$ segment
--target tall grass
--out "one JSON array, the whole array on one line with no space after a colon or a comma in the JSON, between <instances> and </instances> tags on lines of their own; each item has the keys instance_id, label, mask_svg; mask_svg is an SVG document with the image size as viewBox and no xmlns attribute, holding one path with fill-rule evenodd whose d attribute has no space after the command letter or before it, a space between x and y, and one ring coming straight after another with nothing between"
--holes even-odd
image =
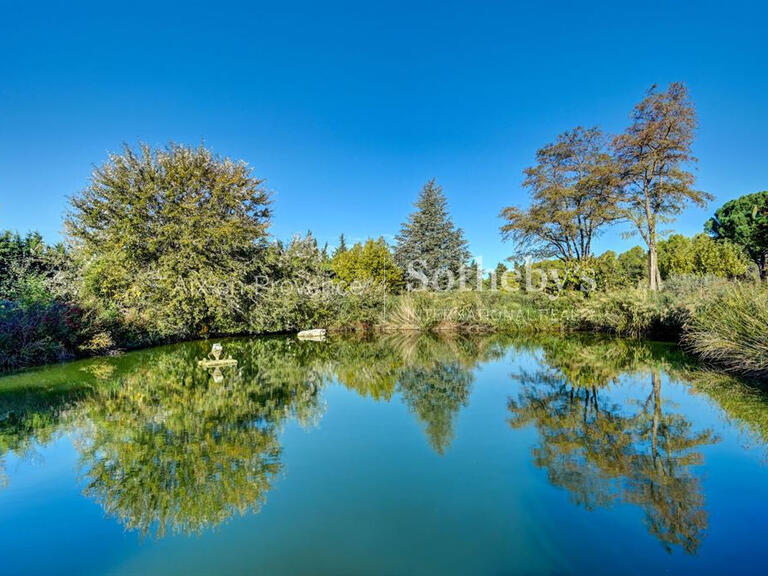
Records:
<instances>
[{"instance_id":1,"label":"tall grass","mask_svg":"<svg viewBox=\"0 0 768 576\"><path fill-rule=\"evenodd\" d=\"M576 312L577 321L574 328L602 333L609 333L624 336L639 337L674 331L667 323L668 310L662 297L657 293L639 289L627 289L595 294L583 303Z\"/></svg>"},{"instance_id":2,"label":"tall grass","mask_svg":"<svg viewBox=\"0 0 768 576\"><path fill-rule=\"evenodd\" d=\"M703 360L714 363L728 370L768 378L768 289L764 285L750 284L733 284L713 295L691 315L684 327L683 342L687 349Z\"/></svg>"},{"instance_id":3,"label":"tall grass","mask_svg":"<svg viewBox=\"0 0 768 576\"><path fill-rule=\"evenodd\" d=\"M490 332L494 331L531 333L565 331L572 323L571 314L575 308L573 303L582 301L582 295L573 292L565 293L560 298L551 298L545 294L529 294L518 292L486 291L458 291L441 293L427 292L414 292L394 297L389 301L384 319L379 327L385 331L404 330L443 332L455 331L468 332Z\"/></svg>"},{"instance_id":4,"label":"tall grass","mask_svg":"<svg viewBox=\"0 0 768 576\"><path fill-rule=\"evenodd\" d=\"M726 371L768 379L768 288L764 285L734 283L715 278L686 276L669 279L662 291L656 292L640 289L625 289L593 294L587 298L576 292L563 292L557 299L541 293L507 292L482 292L412 293L390 298L381 328L388 331L407 330L426 332L458 331L463 332L549 333L568 331L589 331L638 338L654 338L680 342L695 356Z\"/></svg>"}]
</instances>

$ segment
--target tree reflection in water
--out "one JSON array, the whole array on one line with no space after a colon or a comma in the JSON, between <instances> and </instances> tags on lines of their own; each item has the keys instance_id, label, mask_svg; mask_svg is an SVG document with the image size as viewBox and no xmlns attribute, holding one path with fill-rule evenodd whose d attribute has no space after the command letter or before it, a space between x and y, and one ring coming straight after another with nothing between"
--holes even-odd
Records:
<instances>
[{"instance_id":1,"label":"tree reflection in water","mask_svg":"<svg viewBox=\"0 0 768 576\"><path fill-rule=\"evenodd\" d=\"M675 371L649 344L621 341L589 341L569 340L567 345L559 340L543 345L543 360L540 372L519 374L522 390L518 397L509 400L510 423L515 429L533 424L539 432L540 441L533 451L535 465L546 469L550 483L568 490L575 502L589 509L624 501L639 506L644 512L648 529L668 550L677 545L690 553L696 551L707 527L707 518L700 480L694 474L692 467L702 463L702 455L696 449L717 442L711 430L694 431L691 422L664 404L661 373ZM630 376L647 381L644 395L635 402L611 402L610 387L621 376Z\"/></svg>"},{"instance_id":2,"label":"tree reflection in water","mask_svg":"<svg viewBox=\"0 0 768 576\"><path fill-rule=\"evenodd\" d=\"M145 534L196 533L216 525L237 514L258 510L281 468L278 436L281 424L290 416L306 423L316 420L321 409L316 392L320 376L282 340L230 342L227 353L243 359L238 367L223 370L223 380L217 383L195 362L203 355L200 347L191 346L156 355L145 365L119 377L110 387L101 389L82 405L78 414L83 432L79 441L86 494L99 501L106 511L118 518L128 528Z\"/></svg>"},{"instance_id":3,"label":"tree reflection in water","mask_svg":"<svg viewBox=\"0 0 768 576\"><path fill-rule=\"evenodd\" d=\"M432 336L415 336L411 334L390 335L387 342L404 361L397 378L399 389L404 402L423 424L430 446L440 455L444 455L455 437L456 418L460 410L468 405L473 379L473 371L478 362L489 359L489 352L482 339L461 337L443 338Z\"/></svg>"},{"instance_id":4,"label":"tree reflection in water","mask_svg":"<svg viewBox=\"0 0 768 576\"><path fill-rule=\"evenodd\" d=\"M575 337L516 340L501 336L428 336L399 333L369 339L333 338L324 343L300 342L286 337L224 341L225 353L238 360L238 366L222 369L220 382L196 364L208 352L210 343L185 344L62 366L4 379L0 392L0 473L5 453L29 454L64 431L72 433L79 453L84 491L128 529L159 537L175 533L199 533L262 506L281 469L280 432L288 420L312 427L324 413L321 389L333 380L362 396L381 401L402 401L421 423L429 443L438 454L445 455L454 439L458 413L468 405L477 364L500 358L510 350L533 350L540 360L538 369L516 375L521 389L507 404L513 428L533 425L540 435L533 452L535 465L546 470L550 483L567 490L575 502L589 509L624 502L643 509L648 529L669 549L676 546L695 552L708 525L702 490L694 468L703 461L699 448L717 441L710 430L694 430L690 422L663 399L662 376L697 383L705 378L673 352L645 343ZM729 380L723 406L750 429L766 431L766 397L750 395L748 403L733 393L735 384ZM641 386L615 386L619 379L637 381ZM619 394L641 390L630 400Z\"/></svg>"}]
</instances>

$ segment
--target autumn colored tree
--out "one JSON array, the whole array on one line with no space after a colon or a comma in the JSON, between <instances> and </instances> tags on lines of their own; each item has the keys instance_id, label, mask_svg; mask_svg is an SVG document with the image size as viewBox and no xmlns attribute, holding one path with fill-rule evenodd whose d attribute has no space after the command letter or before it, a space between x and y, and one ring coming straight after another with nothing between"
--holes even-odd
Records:
<instances>
[{"instance_id":1,"label":"autumn colored tree","mask_svg":"<svg viewBox=\"0 0 768 576\"><path fill-rule=\"evenodd\" d=\"M705 228L712 236L718 239L728 239L741 246L758 266L761 279L768 280L768 190L752 194L746 195L728 202L716 211L714 217L706 223Z\"/></svg>"},{"instance_id":2,"label":"autumn colored tree","mask_svg":"<svg viewBox=\"0 0 768 576\"><path fill-rule=\"evenodd\" d=\"M555 143L549 144L538 151L536 165L525 170L524 188L531 193L531 206L525 210L515 207L504 208L500 215L504 222L501 228L503 238L514 241L517 255L544 258L556 257L565 261L588 259L591 255L593 238L606 226L618 217L618 181L616 167L607 149L605 137L597 126L589 129L578 127L560 135Z\"/></svg>"},{"instance_id":3,"label":"autumn colored tree","mask_svg":"<svg viewBox=\"0 0 768 576\"><path fill-rule=\"evenodd\" d=\"M672 221L690 202L703 207L712 195L693 189L695 177L687 168L695 159L691 150L697 123L696 112L685 85L677 82L669 85L668 90L660 92L653 85L649 90L645 99L635 106L631 116L632 123L625 131L614 139L615 156L621 171L624 206L624 214L635 227L647 246L648 254L649 286L651 290L658 290L662 282L658 264L658 242L663 233L659 226Z\"/></svg>"}]
</instances>

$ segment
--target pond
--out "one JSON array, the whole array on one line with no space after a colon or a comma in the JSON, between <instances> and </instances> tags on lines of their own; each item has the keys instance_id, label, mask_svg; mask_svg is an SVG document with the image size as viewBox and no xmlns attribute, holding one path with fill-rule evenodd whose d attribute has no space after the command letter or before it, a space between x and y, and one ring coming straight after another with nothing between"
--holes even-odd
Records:
<instances>
[{"instance_id":1,"label":"pond","mask_svg":"<svg viewBox=\"0 0 768 576\"><path fill-rule=\"evenodd\" d=\"M662 344L582 337L521 339L499 336L445 337L392 334L369 339L335 337L325 342L302 342L290 337L222 340L223 353L238 363L216 369L197 365L211 349L211 341L183 344L42 368L0 378L0 574L527 574L767 573L768 567L768 399L695 366L673 348Z\"/></svg>"}]
</instances>

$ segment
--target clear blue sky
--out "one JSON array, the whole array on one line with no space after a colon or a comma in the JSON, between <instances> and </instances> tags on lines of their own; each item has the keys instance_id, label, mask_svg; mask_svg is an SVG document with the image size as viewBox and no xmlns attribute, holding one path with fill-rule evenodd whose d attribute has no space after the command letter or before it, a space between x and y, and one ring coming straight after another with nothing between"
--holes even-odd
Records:
<instances>
[{"instance_id":1,"label":"clear blue sky","mask_svg":"<svg viewBox=\"0 0 768 576\"><path fill-rule=\"evenodd\" d=\"M123 143L204 142L220 154L246 160L274 193L274 234L282 239L311 228L321 240L333 244L341 231L352 239L396 233L423 183L434 176L445 189L455 222L465 229L473 252L492 264L509 254L498 233L500 207L525 203L520 172L532 162L536 149L572 126L600 124L606 131L622 130L632 107L651 84L685 80L698 107L701 127L694 149L699 157L698 186L716 195L715 205L741 194L768 189L768 10L763 2L445 2L247 3L35 2L0 0L0 228L41 231L48 240L58 240L68 196L85 186L92 168ZM711 210L688 210L674 227L687 234L698 232ZM616 232L608 232L598 243L599 250L629 246Z\"/></svg>"}]
</instances>

